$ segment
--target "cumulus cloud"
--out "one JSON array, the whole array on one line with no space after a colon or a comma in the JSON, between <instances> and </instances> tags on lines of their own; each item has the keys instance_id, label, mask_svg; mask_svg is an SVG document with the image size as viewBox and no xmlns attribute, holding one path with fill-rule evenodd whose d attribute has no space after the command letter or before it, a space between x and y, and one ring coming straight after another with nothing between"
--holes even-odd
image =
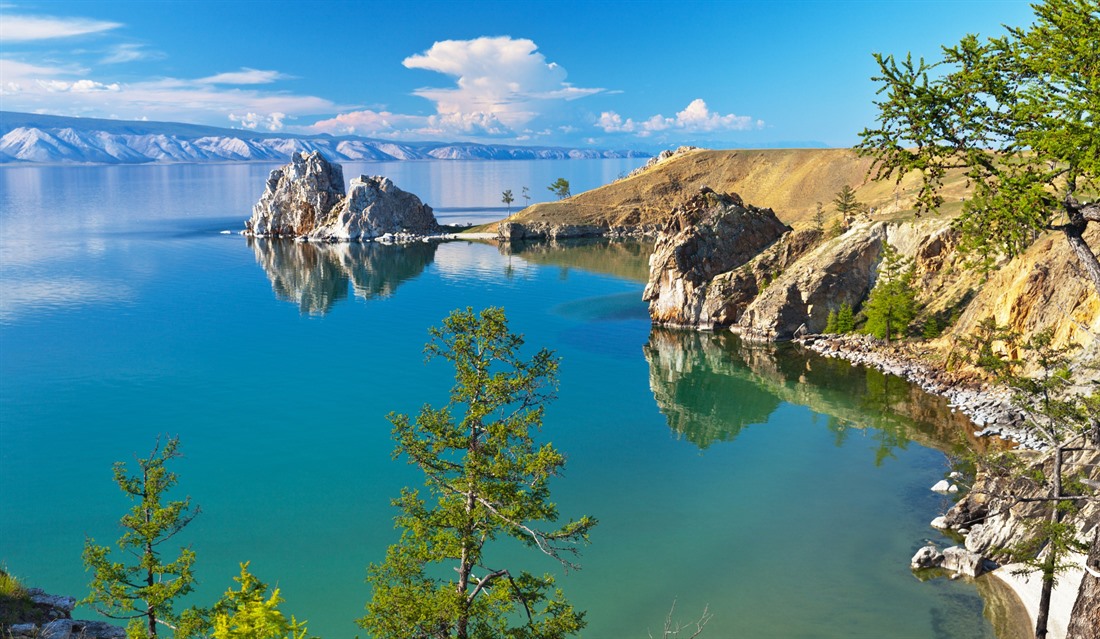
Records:
<instances>
[{"instance_id":1,"label":"cumulus cloud","mask_svg":"<svg viewBox=\"0 0 1100 639\"><path fill-rule=\"evenodd\" d=\"M209 84L242 85L267 84L290 77L277 71L271 70L260 70L248 68L242 68L238 71L222 73L197 80L198 83Z\"/></svg>"},{"instance_id":2,"label":"cumulus cloud","mask_svg":"<svg viewBox=\"0 0 1100 639\"><path fill-rule=\"evenodd\" d=\"M660 114L655 115L645 120L636 121L631 118L624 119L621 115L613 111L602 112L595 125L608 133L634 133L641 137L646 137L658 132L673 130L688 132L740 131L763 128L763 121L750 117L731 114L724 115L710 111L705 101L697 98L673 117L666 117Z\"/></svg>"},{"instance_id":3,"label":"cumulus cloud","mask_svg":"<svg viewBox=\"0 0 1100 639\"><path fill-rule=\"evenodd\" d=\"M77 36L108 31L122 26L120 23L73 17L31 16L7 13L0 22L0 40L8 43L44 40Z\"/></svg>"},{"instance_id":4,"label":"cumulus cloud","mask_svg":"<svg viewBox=\"0 0 1100 639\"><path fill-rule=\"evenodd\" d=\"M73 82L69 82L58 80L37 80L36 83L45 90L52 93L62 92L83 93L87 93L105 91L111 91L118 92L122 86L118 83L107 84L85 79Z\"/></svg>"},{"instance_id":5,"label":"cumulus cloud","mask_svg":"<svg viewBox=\"0 0 1100 639\"><path fill-rule=\"evenodd\" d=\"M425 52L407 57L402 64L407 68L437 72L454 78L454 87L417 89L414 94L434 102L436 113L428 116L397 114L383 110L365 110L346 113L316 123L309 129L333 133L389 137L422 138L444 136L495 137L523 134L528 123L554 112L565 102L602 92L602 88L579 88L566 81L567 71L556 63L548 62L532 40L504 36L436 42Z\"/></svg>"},{"instance_id":6,"label":"cumulus cloud","mask_svg":"<svg viewBox=\"0 0 1100 639\"><path fill-rule=\"evenodd\" d=\"M479 127L488 132L502 128L517 130L562 102L600 93L604 89L576 87L566 81L567 71L559 65L546 59L532 40L502 37L482 37L471 40L449 40L437 42L424 53L408 57L402 63L407 68L433 71L454 77L455 86L446 88L422 88L413 93L435 103L438 122Z\"/></svg>"}]
</instances>

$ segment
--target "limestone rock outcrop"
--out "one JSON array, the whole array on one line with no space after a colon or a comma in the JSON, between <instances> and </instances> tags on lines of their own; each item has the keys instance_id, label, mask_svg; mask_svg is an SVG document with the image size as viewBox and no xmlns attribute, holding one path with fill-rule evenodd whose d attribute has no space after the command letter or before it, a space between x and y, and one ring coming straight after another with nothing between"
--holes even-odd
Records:
<instances>
[{"instance_id":1,"label":"limestone rock outcrop","mask_svg":"<svg viewBox=\"0 0 1100 639\"><path fill-rule=\"evenodd\" d=\"M291 163L272 171L267 181L265 191L253 209L252 217L245 223L245 234L258 237L291 237L313 241L366 241L394 234L420 236L436 233L440 230L431 208L421 202L416 195L401 190L389 178L361 176L352 180L349 193L345 196L343 172L339 165L330 163L318 152L295 154Z\"/></svg>"},{"instance_id":2,"label":"limestone rock outcrop","mask_svg":"<svg viewBox=\"0 0 1100 639\"><path fill-rule=\"evenodd\" d=\"M864 222L856 225L845 234L821 245L801 258L792 267L781 273L747 307L736 324L730 328L748 338L773 340L789 339L801 330L817 334L824 330L829 312L847 304L856 309L873 288L886 236L886 226L881 223Z\"/></svg>"},{"instance_id":3,"label":"limestone rock outcrop","mask_svg":"<svg viewBox=\"0 0 1100 639\"><path fill-rule=\"evenodd\" d=\"M705 187L674 212L658 238L650 263L650 276L642 298L648 302L652 322L660 325L699 328L713 328L713 318L704 315L703 310L710 284L717 275L731 271L745 264L790 231L776 216L772 210L746 206L737 194L719 194Z\"/></svg>"},{"instance_id":4,"label":"limestone rock outcrop","mask_svg":"<svg viewBox=\"0 0 1100 639\"><path fill-rule=\"evenodd\" d=\"M400 189L389 178L361 176L352 180L348 194L338 209L321 225L307 234L310 240L343 241L361 241L398 233L417 235L426 235L439 232L439 228L431 208L423 203L417 196Z\"/></svg>"},{"instance_id":5,"label":"limestone rock outcrop","mask_svg":"<svg viewBox=\"0 0 1100 639\"><path fill-rule=\"evenodd\" d=\"M289 164L271 171L263 194L253 209L252 217L246 223L246 234L264 237L290 237L304 235L313 230L344 197L345 184L341 165L329 163L319 152L295 154Z\"/></svg>"}]
</instances>

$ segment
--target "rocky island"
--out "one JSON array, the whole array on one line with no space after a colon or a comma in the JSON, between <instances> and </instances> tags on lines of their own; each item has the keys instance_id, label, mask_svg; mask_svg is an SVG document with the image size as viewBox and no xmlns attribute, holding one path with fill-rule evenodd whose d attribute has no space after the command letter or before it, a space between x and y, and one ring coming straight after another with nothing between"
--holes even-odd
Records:
<instances>
[{"instance_id":1,"label":"rocky island","mask_svg":"<svg viewBox=\"0 0 1100 639\"><path fill-rule=\"evenodd\" d=\"M410 239L439 233L440 229L431 207L423 204L417 196L400 189L389 178L378 176L361 176L352 180L346 195L342 167L326 160L320 152L295 154L290 163L271 172L260 200L254 207L252 217L245 222L244 234L256 237L286 237L304 241L343 242L351 241L360 242L381 239Z\"/></svg>"}]
</instances>

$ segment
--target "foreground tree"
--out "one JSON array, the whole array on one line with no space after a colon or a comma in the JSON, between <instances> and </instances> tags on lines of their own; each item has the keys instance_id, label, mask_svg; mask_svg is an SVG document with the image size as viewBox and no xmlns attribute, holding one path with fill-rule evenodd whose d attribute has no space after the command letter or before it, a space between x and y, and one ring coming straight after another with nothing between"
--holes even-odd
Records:
<instances>
[{"instance_id":1,"label":"foreground tree","mask_svg":"<svg viewBox=\"0 0 1100 639\"><path fill-rule=\"evenodd\" d=\"M1100 170L1100 136L1096 118L1100 110L1100 22L1096 0L1050 0L1034 5L1037 21L1027 28L1008 28L1008 35L983 41L970 34L953 47L943 47L943 60L931 63L875 54L881 74L873 79L881 82L878 127L863 130L858 150L874 158L875 179L894 178L898 181L911 171L919 171L922 180L917 202L918 212L936 210L942 203L940 190L948 170L962 169L974 190L957 222L968 248L987 266L999 251L1011 257L1028 247L1039 231L1062 231L1095 288L1100 293L1100 263L1083 236L1089 222L1100 222L1100 201L1082 202L1079 197L1096 195Z\"/></svg>"},{"instance_id":2,"label":"foreground tree","mask_svg":"<svg viewBox=\"0 0 1100 639\"><path fill-rule=\"evenodd\" d=\"M200 512L197 507L192 510L190 498L164 503L167 492L177 484L177 475L166 468L167 462L179 456L179 438L170 438L162 446L159 440L147 459L138 459L138 473L129 476L124 462L114 464L114 480L128 497L135 502L129 513L122 517L120 523L126 531L117 542L120 550L135 561L130 564L112 561L110 547L96 545L94 539L87 537L83 554L85 568L93 572L90 595L81 602L93 606L101 615L116 619L131 619L126 632L129 638L157 637L158 623L173 623L175 619L172 608L174 600L192 591L193 585L192 565L196 555L188 548L180 548L177 558L166 563L161 554L161 546L184 528Z\"/></svg>"},{"instance_id":3,"label":"foreground tree","mask_svg":"<svg viewBox=\"0 0 1100 639\"><path fill-rule=\"evenodd\" d=\"M565 458L549 444L537 445L532 436L540 429L546 403L553 398L558 361L545 348L526 361L518 355L524 339L509 332L504 311L495 307L476 313L470 308L449 314L442 326L430 329L431 340L425 348L428 358L441 357L454 365L455 379L448 404L438 409L426 404L412 423L406 415L390 414L397 446L395 452L424 471L427 497L407 488L394 503L401 511L395 522L403 531L400 541L389 548L384 562L368 568L373 595L359 624L377 639L500 637L553 639L573 634L584 628L584 613L573 610L549 574L541 577L500 565L489 558L492 542L499 537L512 537L558 560L566 569L578 567L571 561L597 521L587 516L550 531L540 526L558 520L557 506L550 501L548 481L562 470Z\"/></svg>"},{"instance_id":4,"label":"foreground tree","mask_svg":"<svg viewBox=\"0 0 1100 639\"><path fill-rule=\"evenodd\" d=\"M991 372L1014 391L1016 405L1030 407L1024 427L1048 446L1040 463L1027 462L1011 451L988 456L981 461L984 470L994 476L1014 479L1003 484L1005 492L985 496L1002 502L1002 511L1031 504L1030 535L1002 550L1010 560L1023 564L1020 573L1038 572L1042 583L1036 617L1035 638L1043 639L1047 636L1052 592L1060 575L1073 566L1066 561L1071 553L1089 552L1089 547L1078 535L1077 527L1065 519L1079 511L1084 502L1098 500L1095 471L1072 462L1072 454L1096 450L1100 443L1096 435L1100 422L1100 390L1086 396L1074 387L1074 372L1070 365L1070 349L1053 347L1053 332L1049 329L1039 332L1026 342L1018 345L1013 334L989 321L976 341L1000 340L1027 354L1038 372L1032 375L1018 373L1021 362L1004 358L988 344L975 344L973 361Z\"/></svg>"},{"instance_id":5,"label":"foreground tree","mask_svg":"<svg viewBox=\"0 0 1100 639\"><path fill-rule=\"evenodd\" d=\"M284 601L277 587L268 595L268 586L260 581L248 571L248 562L241 564L241 575L233 579L241 586L239 590L229 589L212 609L210 626L204 634L216 639L308 639L308 633L304 622L298 622L293 616L288 620L278 607Z\"/></svg>"}]
</instances>

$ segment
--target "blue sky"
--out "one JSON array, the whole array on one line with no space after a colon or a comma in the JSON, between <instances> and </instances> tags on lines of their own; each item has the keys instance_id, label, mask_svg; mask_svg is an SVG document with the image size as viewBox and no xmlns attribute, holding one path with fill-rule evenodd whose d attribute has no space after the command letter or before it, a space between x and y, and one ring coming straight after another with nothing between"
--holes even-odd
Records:
<instances>
[{"instance_id":1,"label":"blue sky","mask_svg":"<svg viewBox=\"0 0 1100 639\"><path fill-rule=\"evenodd\" d=\"M293 1L77 1L25 3L0 1L0 109L78 116L173 121L266 131L345 134L400 140L435 140L657 149L688 143L717 148L854 144L860 129L874 122L874 52L936 56L942 44L954 43L965 34L1001 35L1002 25L1025 26L1033 18L1029 3L1009 0L630 2Z\"/></svg>"}]
</instances>

